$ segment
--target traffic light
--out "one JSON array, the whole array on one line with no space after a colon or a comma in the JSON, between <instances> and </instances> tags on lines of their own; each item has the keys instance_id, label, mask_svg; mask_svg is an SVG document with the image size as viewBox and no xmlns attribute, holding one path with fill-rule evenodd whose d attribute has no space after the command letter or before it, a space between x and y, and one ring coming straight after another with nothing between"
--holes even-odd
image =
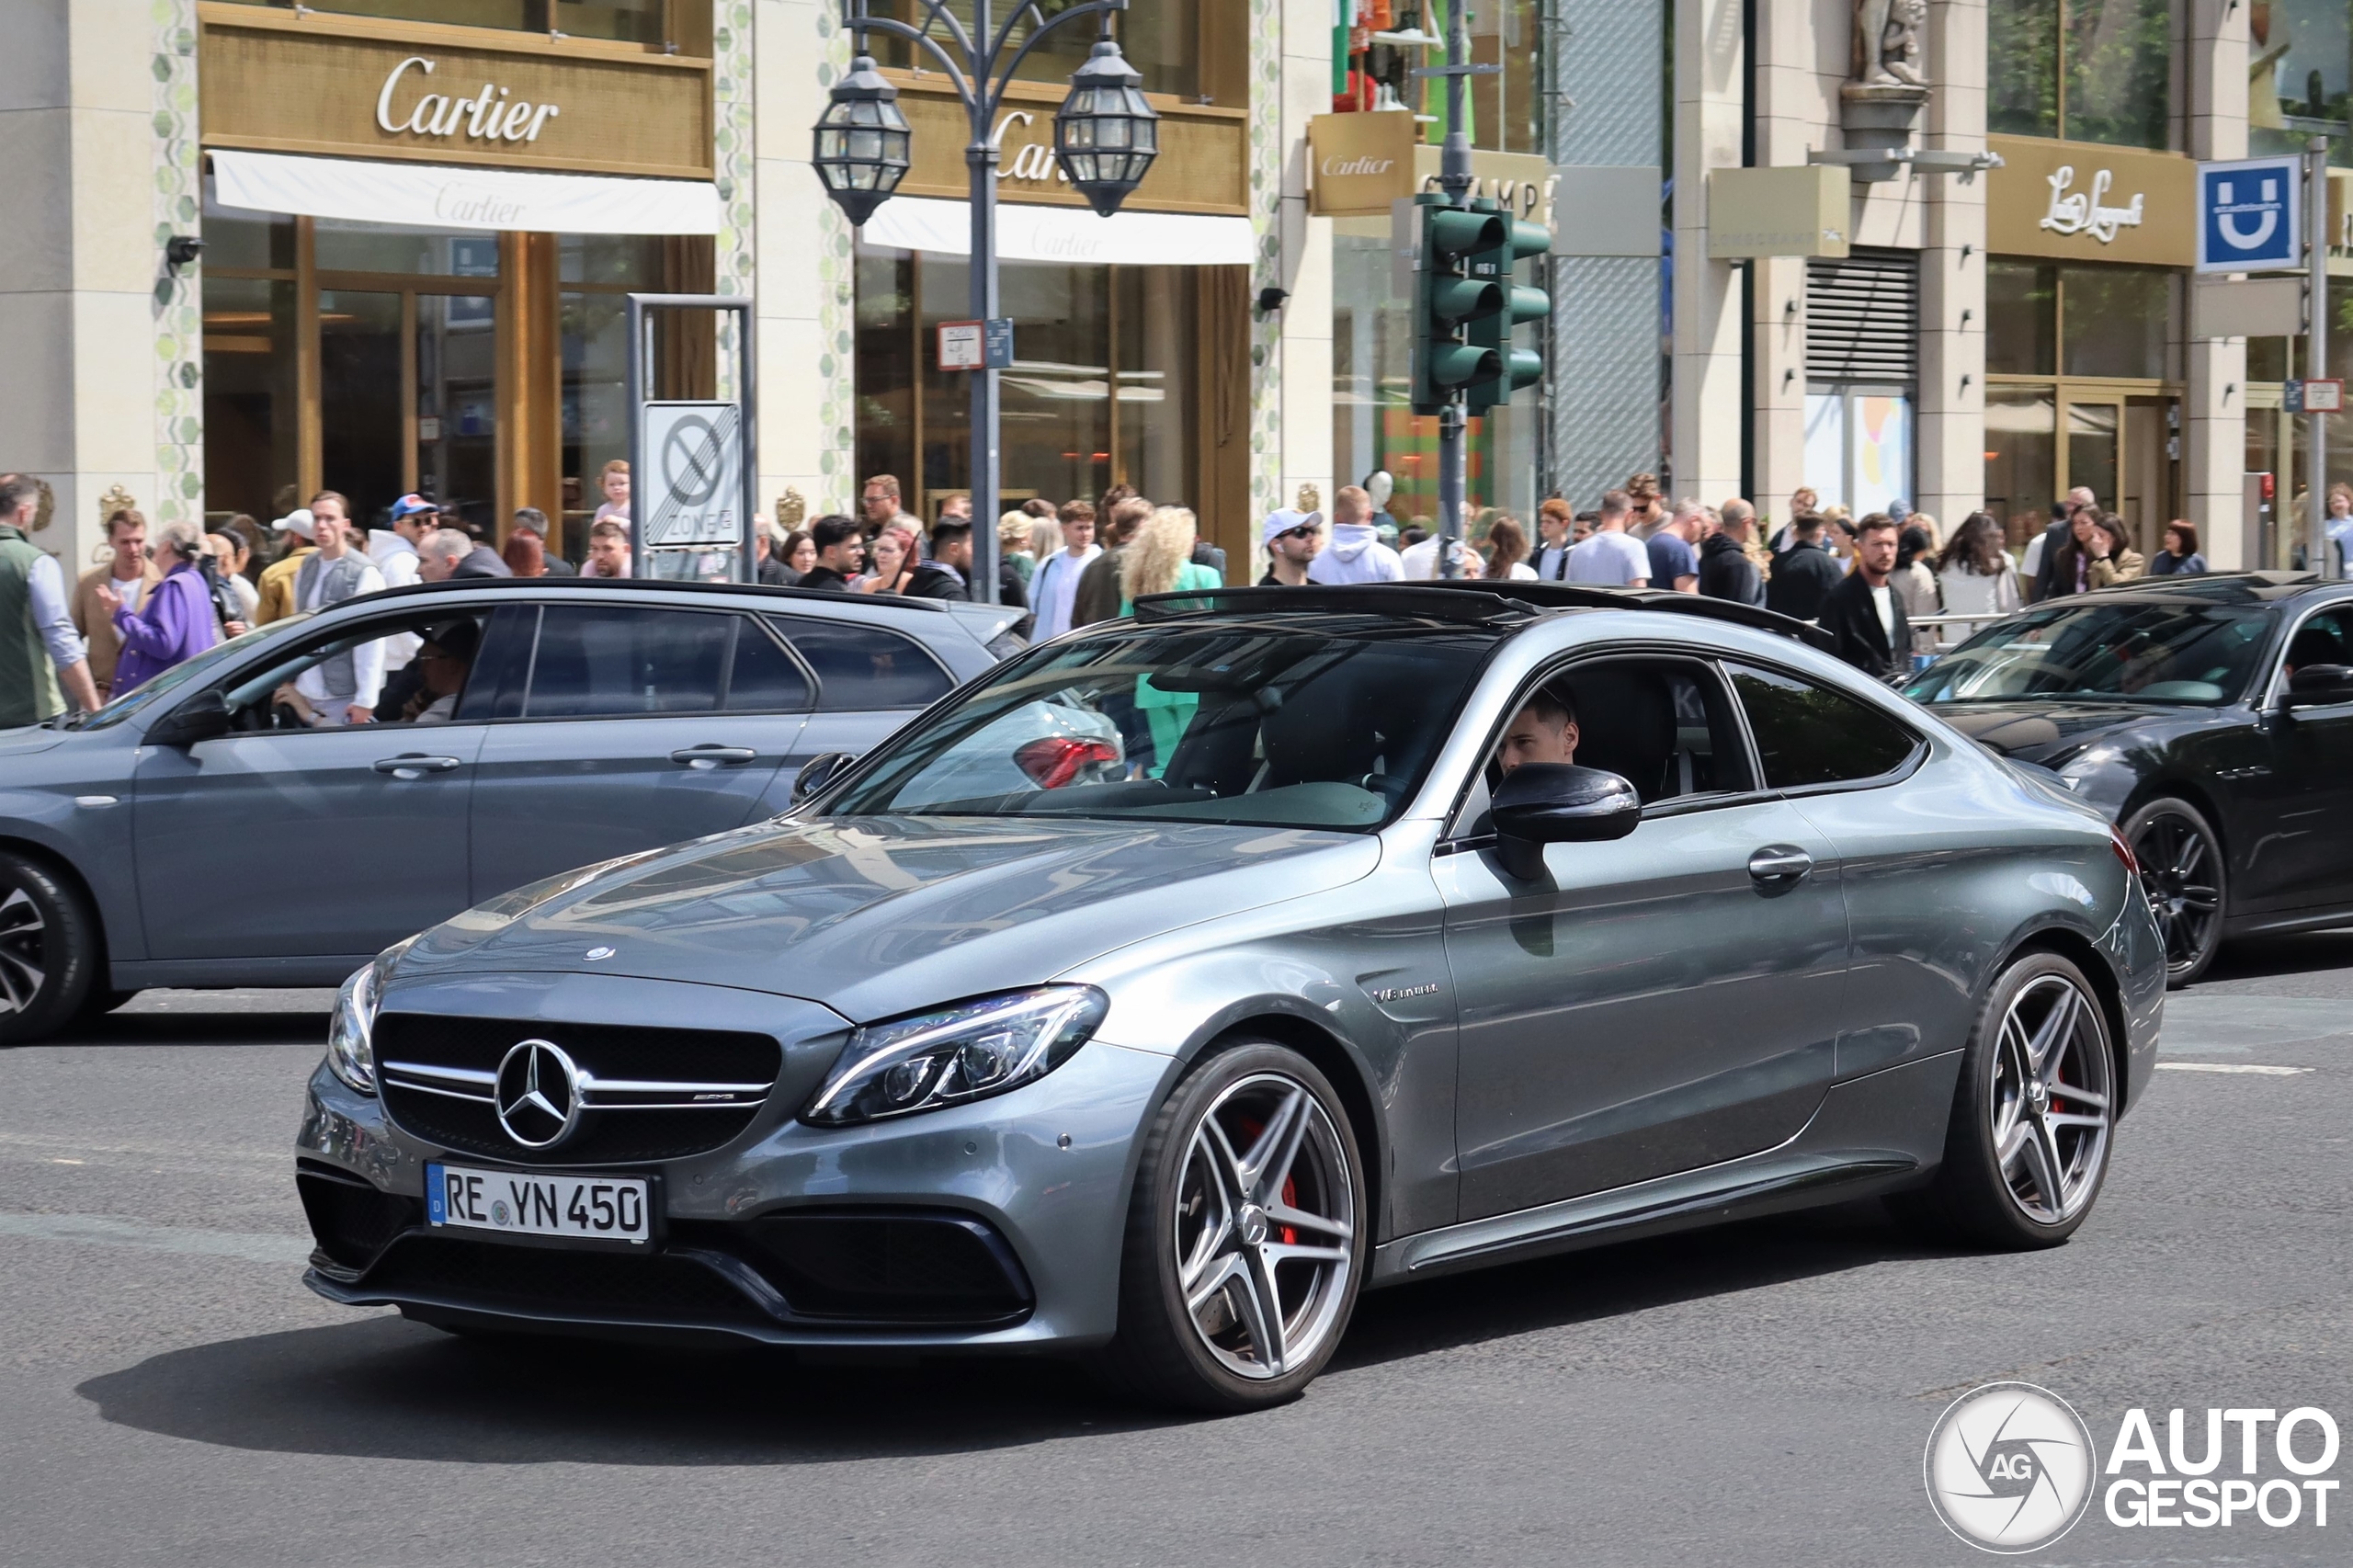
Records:
<instances>
[{"instance_id":1,"label":"traffic light","mask_svg":"<svg viewBox=\"0 0 2353 1568\"><path fill-rule=\"evenodd\" d=\"M1466 410L1473 414L1508 403L1514 390L1540 382L1544 367L1543 356L1536 350L1513 348L1513 328L1519 324L1544 319L1551 312L1551 300L1545 288L1517 285L1514 280L1519 259L1549 256L1551 234L1543 225L1497 217L1503 233L1495 244L1472 258L1472 271L1477 277L1494 279L1500 298L1495 308L1469 322L1469 340L1495 355L1496 368L1467 387Z\"/></svg>"},{"instance_id":2,"label":"traffic light","mask_svg":"<svg viewBox=\"0 0 2353 1568\"><path fill-rule=\"evenodd\" d=\"M1424 195L1420 199L1413 313L1413 406L1416 415L1434 415L1458 392L1505 372L1503 361L1494 349L1472 341L1469 323L1509 308L1506 290L1492 275L1479 276L1474 262L1510 243L1509 222L1494 212L1449 207L1442 196Z\"/></svg>"}]
</instances>

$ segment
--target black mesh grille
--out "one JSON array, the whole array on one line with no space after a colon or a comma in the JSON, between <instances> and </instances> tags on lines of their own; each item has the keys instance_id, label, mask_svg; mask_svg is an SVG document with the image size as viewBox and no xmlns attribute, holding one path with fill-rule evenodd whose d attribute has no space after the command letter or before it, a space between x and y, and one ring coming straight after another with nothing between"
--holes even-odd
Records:
<instances>
[{"instance_id":1,"label":"black mesh grille","mask_svg":"<svg viewBox=\"0 0 2353 1568\"><path fill-rule=\"evenodd\" d=\"M354 1268L365 1267L397 1233L423 1221L422 1205L417 1199L381 1191L356 1177L305 1169L297 1171L297 1187L314 1237L323 1252L338 1264Z\"/></svg>"},{"instance_id":2,"label":"black mesh grille","mask_svg":"<svg viewBox=\"0 0 2353 1568\"><path fill-rule=\"evenodd\" d=\"M494 1072L510 1049L522 1039L543 1038L562 1047L580 1067L599 1078L740 1085L773 1083L780 1070L781 1050L775 1040L758 1034L386 1013L374 1028L376 1060ZM688 1157L720 1148L743 1132L759 1111L758 1104L665 1110L587 1106L574 1132L551 1149L531 1152L508 1138L489 1104L429 1093L398 1083L387 1073L381 1089L387 1109L403 1128L442 1147L520 1163L572 1165L640 1163Z\"/></svg>"},{"instance_id":3,"label":"black mesh grille","mask_svg":"<svg viewBox=\"0 0 2353 1568\"><path fill-rule=\"evenodd\" d=\"M985 1323L1017 1316L1032 1301L1029 1285L1007 1248L983 1222L965 1216L839 1212L777 1215L753 1222L747 1229L756 1265L798 1312L805 1315L870 1320Z\"/></svg>"},{"instance_id":4,"label":"black mesh grille","mask_svg":"<svg viewBox=\"0 0 2353 1568\"><path fill-rule=\"evenodd\" d=\"M659 1253L648 1255L535 1247L426 1235L409 1237L392 1248L365 1279L365 1287L396 1295L410 1291L450 1304L536 1311L577 1317L640 1318L666 1323L772 1323L776 1321L713 1270L694 1260Z\"/></svg>"},{"instance_id":5,"label":"black mesh grille","mask_svg":"<svg viewBox=\"0 0 2353 1568\"><path fill-rule=\"evenodd\" d=\"M1806 320L1807 376L1813 381L1910 384L1916 380L1919 290L1916 252L1857 245L1847 257L1808 261Z\"/></svg>"}]
</instances>

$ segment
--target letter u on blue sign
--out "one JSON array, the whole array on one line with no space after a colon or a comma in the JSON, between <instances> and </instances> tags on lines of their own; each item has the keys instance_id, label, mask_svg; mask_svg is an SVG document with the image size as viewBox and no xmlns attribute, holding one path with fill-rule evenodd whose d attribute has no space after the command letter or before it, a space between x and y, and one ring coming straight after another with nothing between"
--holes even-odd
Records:
<instances>
[{"instance_id":1,"label":"letter u on blue sign","mask_svg":"<svg viewBox=\"0 0 2353 1568\"><path fill-rule=\"evenodd\" d=\"M2257 271L2293 267L2301 263L2302 182L2299 159L2289 157L2201 164L2199 175L2200 212L2199 270L2207 272Z\"/></svg>"}]
</instances>

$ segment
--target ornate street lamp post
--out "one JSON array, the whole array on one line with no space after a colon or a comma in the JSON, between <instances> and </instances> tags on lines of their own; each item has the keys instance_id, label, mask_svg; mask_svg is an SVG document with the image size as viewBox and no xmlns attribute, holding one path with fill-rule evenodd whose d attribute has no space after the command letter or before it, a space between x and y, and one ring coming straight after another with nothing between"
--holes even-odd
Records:
<instances>
[{"instance_id":1,"label":"ornate street lamp post","mask_svg":"<svg viewBox=\"0 0 2353 1568\"><path fill-rule=\"evenodd\" d=\"M1026 56L1049 32L1075 18L1095 16L1101 30L1088 60L1071 76L1071 90L1055 116L1054 153L1065 176L1099 215L1112 216L1142 180L1157 153L1157 115L1141 92L1141 75L1122 58L1110 24L1129 0L1085 0L1048 17L1032 0L1017 5L999 25L992 21L992 0L972 0L970 27L941 0L918 0L921 17L915 24L870 14L867 0L847 0L857 57L813 131L813 164L829 194L853 223L861 225L894 190L910 165L910 133L893 85L877 71L867 46L870 31L904 39L927 52L952 83L968 113L971 225L971 312L984 323L997 318L1000 306L995 237L995 187L999 151L994 133L1006 86ZM972 589L975 599L997 602L996 523L1001 475L998 369L988 365L971 373ZM1017 45L1014 31L1026 23L1030 30Z\"/></svg>"}]
</instances>

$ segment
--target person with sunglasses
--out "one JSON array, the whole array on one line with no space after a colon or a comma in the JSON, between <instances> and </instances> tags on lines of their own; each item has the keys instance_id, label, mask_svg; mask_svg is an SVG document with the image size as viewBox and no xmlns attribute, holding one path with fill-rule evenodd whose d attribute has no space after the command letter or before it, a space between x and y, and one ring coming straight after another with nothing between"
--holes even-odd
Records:
<instances>
[{"instance_id":1,"label":"person with sunglasses","mask_svg":"<svg viewBox=\"0 0 2353 1568\"><path fill-rule=\"evenodd\" d=\"M1322 517L1320 513L1302 513L1288 507L1268 514L1262 521L1262 540L1269 558L1268 570L1256 585L1305 585L1309 581L1308 569L1322 547Z\"/></svg>"}]
</instances>

